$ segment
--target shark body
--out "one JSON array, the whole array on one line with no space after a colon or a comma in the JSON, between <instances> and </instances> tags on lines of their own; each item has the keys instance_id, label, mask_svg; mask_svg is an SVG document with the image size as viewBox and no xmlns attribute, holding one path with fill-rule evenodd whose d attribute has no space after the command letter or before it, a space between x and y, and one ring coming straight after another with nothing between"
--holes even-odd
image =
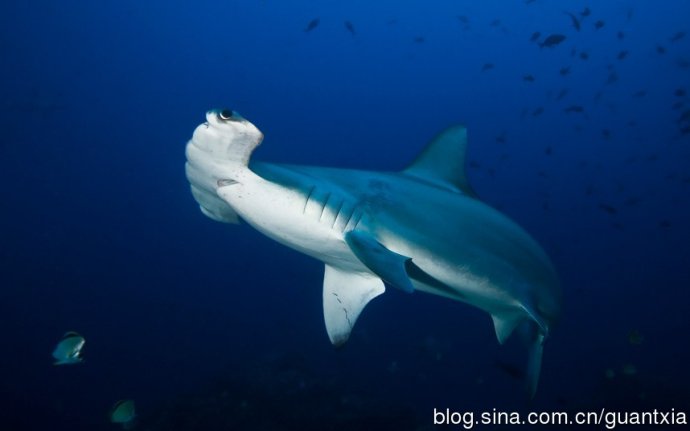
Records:
<instances>
[{"instance_id":1,"label":"shark body","mask_svg":"<svg viewBox=\"0 0 690 431\"><path fill-rule=\"evenodd\" d=\"M323 289L324 320L331 343L338 345L346 342L358 317L369 301L384 292L386 284L410 292L417 290L468 303L491 314L499 343L503 343L519 325L525 324L531 336L527 378L529 392L533 395L538 381L543 343L560 313L561 294L557 275L547 255L532 237L507 217L479 200L464 175L466 131L462 126L451 127L436 137L407 169L399 172L383 172L250 162L251 152L263 141L263 134L251 123L233 111L208 111L206 122L197 127L186 148L186 172L194 196L204 214L218 221L237 223L241 219L272 239L323 262L325 266Z\"/></svg>"}]
</instances>

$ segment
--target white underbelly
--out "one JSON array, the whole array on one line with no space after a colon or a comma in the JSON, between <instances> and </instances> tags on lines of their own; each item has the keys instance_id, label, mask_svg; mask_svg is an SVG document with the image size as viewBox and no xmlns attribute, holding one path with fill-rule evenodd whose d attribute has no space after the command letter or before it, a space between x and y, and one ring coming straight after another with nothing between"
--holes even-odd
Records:
<instances>
[{"instance_id":1,"label":"white underbelly","mask_svg":"<svg viewBox=\"0 0 690 431\"><path fill-rule=\"evenodd\" d=\"M433 254L428 250L416 244L412 244L395 235L384 235L383 240L388 248L400 254L412 257L412 263L418 267L423 273L429 276L429 280L412 280L415 289L421 291L461 301L472 305L491 313L497 310L518 305L516 300L503 288L497 285L491 278L473 271L472 266L468 263L451 262Z\"/></svg>"},{"instance_id":2,"label":"white underbelly","mask_svg":"<svg viewBox=\"0 0 690 431\"><path fill-rule=\"evenodd\" d=\"M335 192L322 190L315 186L307 193L281 186L252 175L241 182L219 188L219 195L250 225L270 238L278 242L333 266L363 271L368 271L354 255L344 240L344 233L354 228L363 217L363 213L347 197Z\"/></svg>"}]
</instances>

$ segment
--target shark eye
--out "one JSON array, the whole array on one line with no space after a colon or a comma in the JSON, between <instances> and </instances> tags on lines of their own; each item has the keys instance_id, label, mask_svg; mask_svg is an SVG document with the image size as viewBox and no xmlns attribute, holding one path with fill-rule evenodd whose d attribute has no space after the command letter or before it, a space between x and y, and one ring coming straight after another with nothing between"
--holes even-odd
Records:
<instances>
[{"instance_id":1,"label":"shark eye","mask_svg":"<svg viewBox=\"0 0 690 431\"><path fill-rule=\"evenodd\" d=\"M233 115L234 115L234 111L230 109L222 109L224 110L220 111L218 115L221 120L228 120L232 119Z\"/></svg>"}]
</instances>

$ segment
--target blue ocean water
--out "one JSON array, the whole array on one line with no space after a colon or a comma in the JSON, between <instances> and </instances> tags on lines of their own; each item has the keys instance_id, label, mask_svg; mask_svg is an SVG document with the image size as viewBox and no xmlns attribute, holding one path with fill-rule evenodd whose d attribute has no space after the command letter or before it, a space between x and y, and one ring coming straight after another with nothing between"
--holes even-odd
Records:
<instances>
[{"instance_id":1,"label":"blue ocean water","mask_svg":"<svg viewBox=\"0 0 690 431\"><path fill-rule=\"evenodd\" d=\"M4 330L0 386L2 429L112 429L107 412L119 398L136 400L140 429L426 429L432 426L434 408L476 412L489 411L690 410L688 289L690 285L690 7L686 1L361 1L59 1L38 0L0 5L2 211L0 215L0 321ZM392 171L404 168L439 130L459 122L469 127L469 177L481 198L519 222L545 247L559 271L564 291L564 316L546 345L540 387L534 400L527 401L521 379L527 355L518 339L498 346L489 316L469 306L420 293L408 295L393 289L367 306L345 348L333 349L324 330L321 304L322 264L277 244L248 227L216 223L200 214L184 174L184 145L209 108L235 108L264 132L266 139L254 155L256 160ZM87 339L82 365L54 367L50 352L65 331L78 331ZM546 47L548 35L565 35L563 42Z\"/></svg>"}]
</instances>

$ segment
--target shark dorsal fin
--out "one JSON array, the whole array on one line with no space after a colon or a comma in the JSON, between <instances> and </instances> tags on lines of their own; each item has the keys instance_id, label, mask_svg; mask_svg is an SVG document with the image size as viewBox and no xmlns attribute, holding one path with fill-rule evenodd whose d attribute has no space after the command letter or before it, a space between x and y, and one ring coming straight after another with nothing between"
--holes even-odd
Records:
<instances>
[{"instance_id":1,"label":"shark dorsal fin","mask_svg":"<svg viewBox=\"0 0 690 431\"><path fill-rule=\"evenodd\" d=\"M466 127L458 125L448 128L435 137L408 168L404 169L405 173L443 187L451 187L458 190L471 197L478 197L468 181L465 172L467 137Z\"/></svg>"}]
</instances>

